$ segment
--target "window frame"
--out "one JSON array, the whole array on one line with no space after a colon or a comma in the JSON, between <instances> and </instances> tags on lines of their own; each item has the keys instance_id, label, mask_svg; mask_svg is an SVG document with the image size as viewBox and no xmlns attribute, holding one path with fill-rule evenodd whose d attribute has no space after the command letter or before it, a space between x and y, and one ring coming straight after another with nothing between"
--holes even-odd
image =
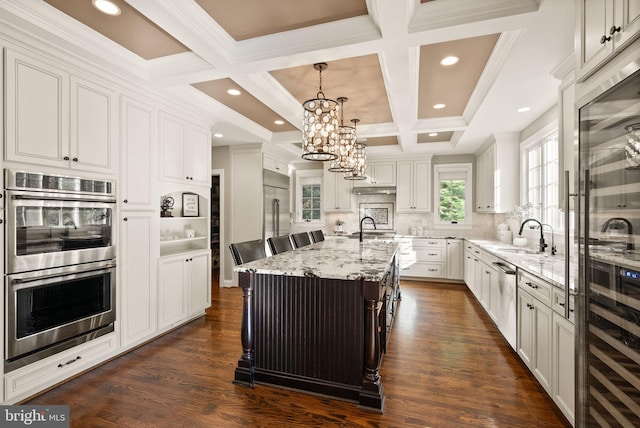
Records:
<instances>
[{"instance_id":1,"label":"window frame","mask_svg":"<svg viewBox=\"0 0 640 428\"><path fill-rule=\"evenodd\" d=\"M318 169L319 170L302 170L296 171L296 223L315 224L323 224L325 220L324 217L324 199L322 170ZM302 202L302 187L306 184L318 184L320 187L320 218L316 220L306 220L302 218L303 207Z\"/></svg>"},{"instance_id":2,"label":"window frame","mask_svg":"<svg viewBox=\"0 0 640 428\"><path fill-rule=\"evenodd\" d=\"M471 229L473 225L473 205L472 201L473 193L473 167L472 163L456 163L454 164L434 164L434 170L433 193L434 197L433 212L434 215L433 220L434 228L461 229ZM440 183L443 178L440 177L445 174L455 173L460 174L461 178L465 180L465 220L462 222L453 223L440 220Z\"/></svg>"}]
</instances>

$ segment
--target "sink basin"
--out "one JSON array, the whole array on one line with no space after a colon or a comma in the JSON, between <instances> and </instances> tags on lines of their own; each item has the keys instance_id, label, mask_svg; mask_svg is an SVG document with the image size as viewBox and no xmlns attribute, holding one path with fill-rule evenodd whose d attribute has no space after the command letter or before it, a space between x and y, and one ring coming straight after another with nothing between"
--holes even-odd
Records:
<instances>
[{"instance_id":1,"label":"sink basin","mask_svg":"<svg viewBox=\"0 0 640 428\"><path fill-rule=\"evenodd\" d=\"M509 253L514 254L538 254L535 250L518 248L504 247L502 248L496 248L495 250L499 252Z\"/></svg>"}]
</instances>

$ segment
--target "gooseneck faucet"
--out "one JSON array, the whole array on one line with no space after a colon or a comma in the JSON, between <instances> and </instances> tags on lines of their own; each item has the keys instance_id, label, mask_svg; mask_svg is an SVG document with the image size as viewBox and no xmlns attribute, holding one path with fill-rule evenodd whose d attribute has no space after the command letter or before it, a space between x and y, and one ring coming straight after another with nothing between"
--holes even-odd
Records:
<instances>
[{"instance_id":1,"label":"gooseneck faucet","mask_svg":"<svg viewBox=\"0 0 640 428\"><path fill-rule=\"evenodd\" d=\"M378 229L377 228L375 221L372 217L368 216L364 216L360 221L359 238L359 242L363 242L363 223L365 219L370 219L374 227L374 229Z\"/></svg>"},{"instance_id":2,"label":"gooseneck faucet","mask_svg":"<svg viewBox=\"0 0 640 428\"><path fill-rule=\"evenodd\" d=\"M540 231L539 250L540 252L544 252L546 247L548 246L544 240L543 229L542 225L543 226L538 220L531 218L527 219L525 219L522 223L519 230L518 235L521 236L524 228L525 224L529 222L534 222L538 224L539 226Z\"/></svg>"},{"instance_id":3,"label":"gooseneck faucet","mask_svg":"<svg viewBox=\"0 0 640 428\"><path fill-rule=\"evenodd\" d=\"M542 224L541 228L541 230L543 226L547 226L551 231L551 255L556 255L557 249L555 245L554 236L554 232L552 227L548 224Z\"/></svg>"},{"instance_id":4,"label":"gooseneck faucet","mask_svg":"<svg viewBox=\"0 0 640 428\"><path fill-rule=\"evenodd\" d=\"M601 228L601 232L604 233L610 228L611 223L622 222L626 224L629 237L633 234L633 228L631 222L625 218L619 217L608 218ZM634 244L627 239L626 250L634 250Z\"/></svg>"}]
</instances>

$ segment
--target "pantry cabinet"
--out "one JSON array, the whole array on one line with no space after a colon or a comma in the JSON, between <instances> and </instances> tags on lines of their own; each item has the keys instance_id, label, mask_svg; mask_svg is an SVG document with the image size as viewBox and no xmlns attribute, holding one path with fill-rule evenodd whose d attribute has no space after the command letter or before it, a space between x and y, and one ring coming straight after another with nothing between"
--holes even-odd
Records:
<instances>
[{"instance_id":1,"label":"pantry cabinet","mask_svg":"<svg viewBox=\"0 0 640 428\"><path fill-rule=\"evenodd\" d=\"M398 161L396 169L396 181L397 185L396 204L396 212L401 213L406 213L429 212L431 209L430 196L429 191L431 187L431 158L423 160L407 161Z\"/></svg>"},{"instance_id":2,"label":"pantry cabinet","mask_svg":"<svg viewBox=\"0 0 640 428\"><path fill-rule=\"evenodd\" d=\"M577 74L579 82L584 80L614 55L618 53L623 49L640 34L640 0L578 0L577 5L578 30L577 41Z\"/></svg>"},{"instance_id":3,"label":"pantry cabinet","mask_svg":"<svg viewBox=\"0 0 640 428\"><path fill-rule=\"evenodd\" d=\"M5 49L6 117L5 161L17 162L114 174L117 170L117 94L103 84L73 76L67 71L38 57L10 49Z\"/></svg>"},{"instance_id":4,"label":"pantry cabinet","mask_svg":"<svg viewBox=\"0 0 640 428\"><path fill-rule=\"evenodd\" d=\"M190 185L197 185L210 187L211 173L210 163L211 159L211 145L210 132L166 112L160 112L159 117L160 169L160 178L164 181Z\"/></svg>"},{"instance_id":5,"label":"pantry cabinet","mask_svg":"<svg viewBox=\"0 0 640 428\"><path fill-rule=\"evenodd\" d=\"M173 327L183 322L188 318L200 313L210 306L210 250L202 250L172 256L162 257L159 262L158 269L158 323L160 329Z\"/></svg>"}]
</instances>

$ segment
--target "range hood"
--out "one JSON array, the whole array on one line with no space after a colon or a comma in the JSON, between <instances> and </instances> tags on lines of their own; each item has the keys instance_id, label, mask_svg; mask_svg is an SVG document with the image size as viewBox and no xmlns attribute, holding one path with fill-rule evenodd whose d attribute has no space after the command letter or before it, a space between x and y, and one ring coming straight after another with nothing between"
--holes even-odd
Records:
<instances>
[{"instance_id":1,"label":"range hood","mask_svg":"<svg viewBox=\"0 0 640 428\"><path fill-rule=\"evenodd\" d=\"M386 194L396 194L396 186L369 186L365 187L353 187L353 193L359 195L363 195Z\"/></svg>"}]
</instances>

